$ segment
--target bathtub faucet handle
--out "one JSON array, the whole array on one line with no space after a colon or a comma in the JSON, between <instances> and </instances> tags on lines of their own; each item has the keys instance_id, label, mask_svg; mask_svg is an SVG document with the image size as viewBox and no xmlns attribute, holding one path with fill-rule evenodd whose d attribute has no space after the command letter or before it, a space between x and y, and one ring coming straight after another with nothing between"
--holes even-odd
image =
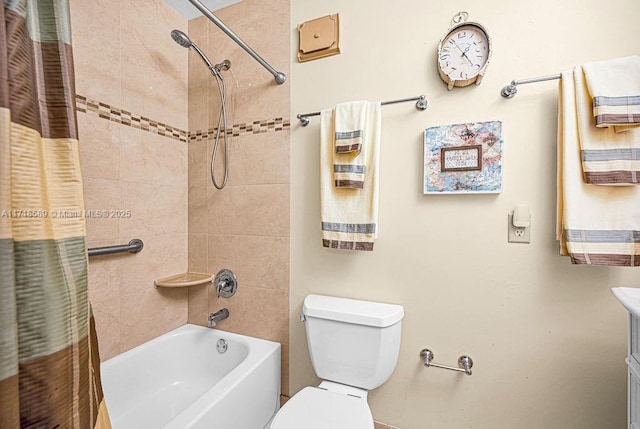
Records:
<instances>
[{"instance_id":1,"label":"bathtub faucet handle","mask_svg":"<svg viewBox=\"0 0 640 429\"><path fill-rule=\"evenodd\" d=\"M228 298L234 295L237 289L237 279L234 273L230 270L226 269L222 269L217 273L215 277L214 282L216 286L216 294L217 298L223 297Z\"/></svg>"}]
</instances>

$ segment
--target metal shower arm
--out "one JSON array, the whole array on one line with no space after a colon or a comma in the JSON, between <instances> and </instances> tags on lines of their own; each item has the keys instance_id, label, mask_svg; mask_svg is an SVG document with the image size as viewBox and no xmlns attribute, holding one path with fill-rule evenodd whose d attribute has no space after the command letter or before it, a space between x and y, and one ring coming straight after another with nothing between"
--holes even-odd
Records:
<instances>
[{"instance_id":1,"label":"metal shower arm","mask_svg":"<svg viewBox=\"0 0 640 429\"><path fill-rule=\"evenodd\" d=\"M243 41L219 19L199 0L189 0L189 2L199 10L204 15L215 24L226 34L249 54L272 74L278 84L283 84L286 80L286 75L283 73L276 70Z\"/></svg>"}]
</instances>

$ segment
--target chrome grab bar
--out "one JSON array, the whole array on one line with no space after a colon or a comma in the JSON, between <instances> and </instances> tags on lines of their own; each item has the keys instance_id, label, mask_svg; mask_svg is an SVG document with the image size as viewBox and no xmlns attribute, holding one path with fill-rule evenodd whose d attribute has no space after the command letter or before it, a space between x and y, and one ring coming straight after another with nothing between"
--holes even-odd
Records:
<instances>
[{"instance_id":1,"label":"chrome grab bar","mask_svg":"<svg viewBox=\"0 0 640 429\"><path fill-rule=\"evenodd\" d=\"M88 256L98 256L119 253L123 253L127 252L132 253L136 253L140 252L143 248L143 244L142 240L138 239L132 239L127 245L123 245L109 246L93 248L88 249Z\"/></svg>"},{"instance_id":2,"label":"chrome grab bar","mask_svg":"<svg viewBox=\"0 0 640 429\"><path fill-rule=\"evenodd\" d=\"M472 375L471 369L473 366L473 361L471 357L466 355L463 355L458 358L458 368L440 364L434 363L432 361L434 357L434 353L429 349L424 348L420 353L420 358L423 359L423 363L425 367L435 367L454 371L463 372L467 375Z\"/></svg>"}]
</instances>

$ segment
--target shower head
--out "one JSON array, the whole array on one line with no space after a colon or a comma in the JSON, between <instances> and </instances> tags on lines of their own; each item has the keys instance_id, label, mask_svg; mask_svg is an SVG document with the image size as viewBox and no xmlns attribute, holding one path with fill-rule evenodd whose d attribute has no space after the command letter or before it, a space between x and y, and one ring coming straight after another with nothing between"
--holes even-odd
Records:
<instances>
[{"instance_id":1,"label":"shower head","mask_svg":"<svg viewBox=\"0 0 640 429\"><path fill-rule=\"evenodd\" d=\"M176 43L183 47L187 48L192 49L197 53L208 68L214 76L222 77L221 76L218 69L214 67L207 57L197 45L183 32L175 29L171 31L171 36Z\"/></svg>"},{"instance_id":2,"label":"shower head","mask_svg":"<svg viewBox=\"0 0 640 429\"><path fill-rule=\"evenodd\" d=\"M181 46L186 48L190 48L193 44L193 43L190 39L184 32L175 29L171 31L171 36L175 42Z\"/></svg>"}]
</instances>

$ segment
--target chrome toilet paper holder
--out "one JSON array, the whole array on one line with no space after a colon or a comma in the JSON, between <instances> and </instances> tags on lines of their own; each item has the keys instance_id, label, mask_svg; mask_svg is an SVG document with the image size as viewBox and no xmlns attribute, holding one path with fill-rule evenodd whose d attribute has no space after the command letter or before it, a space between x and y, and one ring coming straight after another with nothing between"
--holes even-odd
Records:
<instances>
[{"instance_id":1,"label":"chrome toilet paper holder","mask_svg":"<svg viewBox=\"0 0 640 429\"><path fill-rule=\"evenodd\" d=\"M429 349L426 348L420 351L420 357L423 361L424 367L433 367L456 371L463 372L467 375L472 375L471 369L473 366L473 361L471 357L467 355L463 355L458 358L458 367L455 367L439 364L432 362L434 357L434 353Z\"/></svg>"}]
</instances>

